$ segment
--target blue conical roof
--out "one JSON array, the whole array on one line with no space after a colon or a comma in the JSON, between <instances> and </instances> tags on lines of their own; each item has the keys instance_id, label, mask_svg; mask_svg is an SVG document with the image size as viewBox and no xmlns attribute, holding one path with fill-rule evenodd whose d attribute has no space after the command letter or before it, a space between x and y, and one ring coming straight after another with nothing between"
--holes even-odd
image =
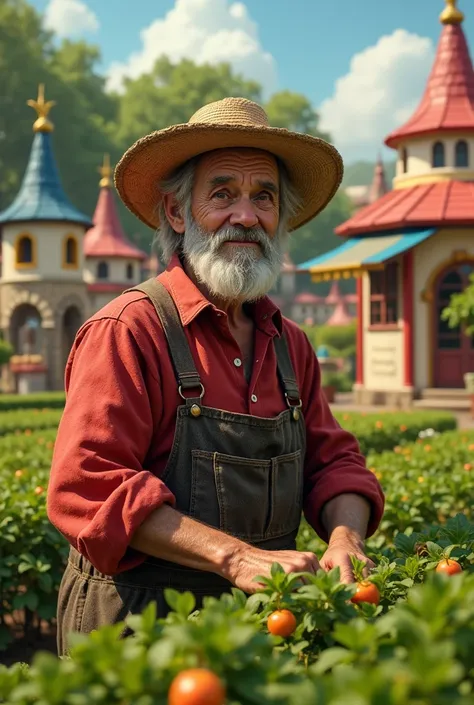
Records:
<instances>
[{"instance_id":1,"label":"blue conical roof","mask_svg":"<svg viewBox=\"0 0 474 705\"><path fill-rule=\"evenodd\" d=\"M24 177L21 187L14 201L7 209L0 213L0 224L13 222L38 221L57 221L81 224L88 228L92 225L91 218L83 214L70 203L62 187L51 144L51 133L47 131L37 131L34 137L28 165Z\"/></svg>"}]
</instances>

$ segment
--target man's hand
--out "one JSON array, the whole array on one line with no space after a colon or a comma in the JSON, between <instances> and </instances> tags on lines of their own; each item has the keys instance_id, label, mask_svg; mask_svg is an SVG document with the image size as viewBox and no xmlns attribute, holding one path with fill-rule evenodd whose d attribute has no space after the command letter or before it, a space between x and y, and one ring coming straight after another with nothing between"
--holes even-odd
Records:
<instances>
[{"instance_id":1,"label":"man's hand","mask_svg":"<svg viewBox=\"0 0 474 705\"><path fill-rule=\"evenodd\" d=\"M359 534L341 526L339 529L334 530L329 541L328 548L322 557L320 562L321 568L328 571L338 566L340 569L340 576L341 582L348 584L354 582L354 578L350 556L353 555L358 559L365 562L366 566L364 570L364 575L367 575L370 569L375 567L373 562L365 555L364 543Z\"/></svg>"},{"instance_id":2,"label":"man's hand","mask_svg":"<svg viewBox=\"0 0 474 705\"><path fill-rule=\"evenodd\" d=\"M287 573L297 573L301 572L314 573L320 568L316 555L310 552L302 552L289 550L275 551L269 551L248 547L245 551L238 550L231 559L229 566L229 572L225 576L237 587L249 594L257 591L261 585L253 579L257 576L270 577L272 563L279 563Z\"/></svg>"}]
</instances>

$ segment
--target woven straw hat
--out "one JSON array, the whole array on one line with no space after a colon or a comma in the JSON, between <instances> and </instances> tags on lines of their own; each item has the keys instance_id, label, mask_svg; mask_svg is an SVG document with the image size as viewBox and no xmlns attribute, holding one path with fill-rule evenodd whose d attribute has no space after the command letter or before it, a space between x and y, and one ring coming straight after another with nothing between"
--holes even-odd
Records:
<instances>
[{"instance_id":1,"label":"woven straw hat","mask_svg":"<svg viewBox=\"0 0 474 705\"><path fill-rule=\"evenodd\" d=\"M322 139L270 126L265 111L256 103L246 99L231 97L206 105L198 110L187 123L175 125L152 133L140 139L126 151L115 169L115 184L118 192L125 205L141 220L155 230L159 225L158 209L159 199L158 183L171 175L174 170L191 158L203 153L222 148L250 147L267 151L280 158L287 167L292 184L301 199L301 207L289 224L289 229L294 230L310 220L324 208L336 193L343 175L343 163L340 155L334 147Z\"/></svg>"}]
</instances>

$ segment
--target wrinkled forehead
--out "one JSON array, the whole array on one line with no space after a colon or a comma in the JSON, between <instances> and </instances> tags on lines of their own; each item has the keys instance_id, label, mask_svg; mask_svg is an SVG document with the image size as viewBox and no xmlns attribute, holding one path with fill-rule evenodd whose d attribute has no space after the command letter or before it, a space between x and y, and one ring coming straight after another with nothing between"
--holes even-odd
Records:
<instances>
[{"instance_id":1,"label":"wrinkled forehead","mask_svg":"<svg viewBox=\"0 0 474 705\"><path fill-rule=\"evenodd\" d=\"M272 154L266 151L252 148L238 148L227 148L210 151L202 155L197 163L196 174L197 178L212 178L219 175L240 176L245 174L252 175L256 175L278 181L279 168L277 158Z\"/></svg>"}]
</instances>

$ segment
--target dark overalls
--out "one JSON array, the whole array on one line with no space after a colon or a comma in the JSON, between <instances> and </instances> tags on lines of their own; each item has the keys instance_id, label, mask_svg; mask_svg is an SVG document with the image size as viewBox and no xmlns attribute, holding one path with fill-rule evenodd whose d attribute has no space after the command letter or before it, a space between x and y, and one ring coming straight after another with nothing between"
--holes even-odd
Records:
<instances>
[{"instance_id":1,"label":"dark overalls","mask_svg":"<svg viewBox=\"0 0 474 705\"><path fill-rule=\"evenodd\" d=\"M176 497L176 509L185 514L253 545L270 550L295 549L295 540L301 518L303 494L303 467L305 455L305 425L301 410L300 395L284 336L274 338L279 378L289 407L275 418L265 418L206 407L203 402L205 393L173 300L163 285L155 278L131 289L145 292L153 303L166 335L177 378L178 390L184 402L177 409L175 434L171 451L162 479ZM70 631L89 632L103 625L122 621L128 614L141 612L150 601L156 601L159 616L163 618L169 610L164 598L164 588L193 591L199 607L204 596L218 596L232 587L230 582L216 574L197 570L149 556L140 566L110 577L99 572L71 546L69 559L60 587L58 605L58 649L60 656L67 651L67 636Z\"/></svg>"}]
</instances>

